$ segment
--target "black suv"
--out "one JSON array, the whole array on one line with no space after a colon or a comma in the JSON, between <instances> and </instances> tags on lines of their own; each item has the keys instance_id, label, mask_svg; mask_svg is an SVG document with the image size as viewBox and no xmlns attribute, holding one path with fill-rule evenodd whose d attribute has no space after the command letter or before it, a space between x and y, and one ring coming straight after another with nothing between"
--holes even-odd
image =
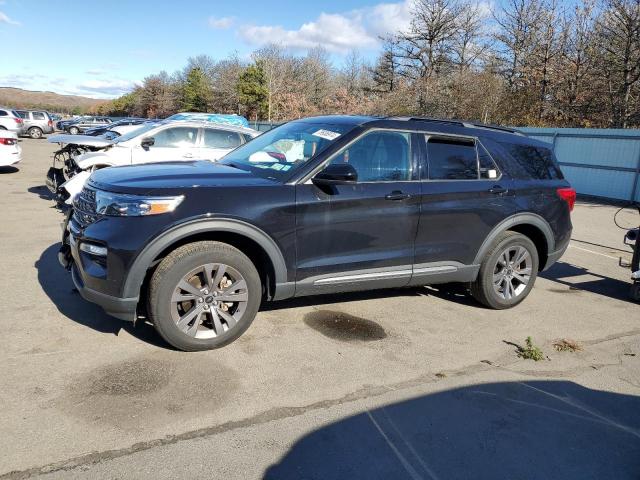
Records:
<instances>
[{"instance_id":1,"label":"black suv","mask_svg":"<svg viewBox=\"0 0 640 480\"><path fill-rule=\"evenodd\" d=\"M134 320L141 314L147 317L166 341L182 350L200 350L224 346L239 337L249 326L263 301L315 294L453 282L467 282L474 297L484 305L498 309L513 307L527 297L539 272L553 264L567 248L572 230L570 216L576 193L564 179L549 145L503 128L459 122L412 118L329 116L292 121L251 140L216 163L196 160L110 168L95 171L74 204L59 257L70 270L80 295L121 319Z\"/></svg>"}]
</instances>

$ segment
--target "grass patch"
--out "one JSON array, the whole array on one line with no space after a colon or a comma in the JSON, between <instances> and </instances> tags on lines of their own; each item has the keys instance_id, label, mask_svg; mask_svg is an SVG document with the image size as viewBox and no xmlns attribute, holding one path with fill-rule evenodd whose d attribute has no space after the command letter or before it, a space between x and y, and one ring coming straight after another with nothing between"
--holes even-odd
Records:
<instances>
[{"instance_id":1,"label":"grass patch","mask_svg":"<svg viewBox=\"0 0 640 480\"><path fill-rule=\"evenodd\" d=\"M532 337L528 336L525 341L525 347L518 345L517 348L517 353L520 358L532 360L537 361L543 360L545 357L543 351L538 347L533 344Z\"/></svg>"},{"instance_id":2,"label":"grass patch","mask_svg":"<svg viewBox=\"0 0 640 480\"><path fill-rule=\"evenodd\" d=\"M565 351L571 352L582 351L583 349L582 345L575 341L570 339L561 339L553 342L553 347L559 352L567 352Z\"/></svg>"}]
</instances>

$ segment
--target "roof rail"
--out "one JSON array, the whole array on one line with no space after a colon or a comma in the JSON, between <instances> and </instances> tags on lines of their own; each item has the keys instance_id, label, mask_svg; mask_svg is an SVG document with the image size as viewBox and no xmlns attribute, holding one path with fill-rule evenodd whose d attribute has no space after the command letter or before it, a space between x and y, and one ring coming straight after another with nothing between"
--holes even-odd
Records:
<instances>
[{"instance_id":1,"label":"roof rail","mask_svg":"<svg viewBox=\"0 0 640 480\"><path fill-rule=\"evenodd\" d=\"M475 128L495 130L511 133L524 136L522 132L516 129L494 125L471 122L453 119L441 119L425 117L394 116L392 117L387 117L388 120L415 121L419 121L435 123L452 125L469 128Z\"/></svg>"}]
</instances>

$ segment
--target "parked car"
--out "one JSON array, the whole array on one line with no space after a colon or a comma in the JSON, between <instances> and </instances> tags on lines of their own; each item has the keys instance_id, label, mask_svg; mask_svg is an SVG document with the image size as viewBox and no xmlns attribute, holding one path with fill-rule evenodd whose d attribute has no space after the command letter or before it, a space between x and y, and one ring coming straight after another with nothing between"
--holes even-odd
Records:
<instances>
[{"instance_id":1,"label":"parked car","mask_svg":"<svg viewBox=\"0 0 640 480\"><path fill-rule=\"evenodd\" d=\"M206 122L190 121L166 121L147 123L135 130L113 139L102 137L86 137L92 140L80 142L84 144L90 144L94 151L81 154L72 158L76 173L66 182L59 187L64 190L63 195L70 202L79 192L92 171L104 167L145 163L199 159L213 161L217 160L233 149L257 136L259 133L251 129L229 125L220 125ZM50 138L50 141L59 141L61 136ZM72 140L62 138L69 144Z\"/></svg>"},{"instance_id":2,"label":"parked car","mask_svg":"<svg viewBox=\"0 0 640 480\"><path fill-rule=\"evenodd\" d=\"M77 122L86 118L89 118L86 116L77 116L79 117L75 117L64 120L61 119L55 123L56 130L63 131L71 124Z\"/></svg>"},{"instance_id":3,"label":"parked car","mask_svg":"<svg viewBox=\"0 0 640 480\"><path fill-rule=\"evenodd\" d=\"M85 299L102 306L110 315L131 321L146 315L164 339L178 349L194 351L219 347L236 340L250 325L262 301L317 294L464 281L479 302L494 309L514 307L528 296L539 272L557 262L569 244L575 192L565 180L549 145L502 128L457 122L407 118L328 116L290 122L258 137L228 154L218 162L181 162L104 169L94 172L73 206L60 253L61 263L71 269L74 285Z\"/></svg>"},{"instance_id":4,"label":"parked car","mask_svg":"<svg viewBox=\"0 0 640 480\"><path fill-rule=\"evenodd\" d=\"M19 135L23 132L24 128L24 122L22 118L13 110L5 108L0 108L0 130L7 130L15 133Z\"/></svg>"},{"instance_id":5,"label":"parked car","mask_svg":"<svg viewBox=\"0 0 640 480\"><path fill-rule=\"evenodd\" d=\"M24 121L23 133L34 139L39 139L45 134L54 133L54 128L53 121L47 111L16 110L16 112Z\"/></svg>"},{"instance_id":6,"label":"parked car","mask_svg":"<svg viewBox=\"0 0 640 480\"><path fill-rule=\"evenodd\" d=\"M115 121L111 124L90 128L83 132L84 135L93 136L97 136L102 135L109 131L115 132L121 135L130 131L134 130L149 120L142 118L126 118Z\"/></svg>"},{"instance_id":7,"label":"parked car","mask_svg":"<svg viewBox=\"0 0 640 480\"><path fill-rule=\"evenodd\" d=\"M14 132L0 129L0 167L3 167L13 165L21 161L21 148L18 142L18 135Z\"/></svg>"},{"instance_id":8,"label":"parked car","mask_svg":"<svg viewBox=\"0 0 640 480\"><path fill-rule=\"evenodd\" d=\"M107 117L97 116L89 116L68 124L64 128L64 130L73 135L76 135L81 133L88 129L98 127L107 126L113 123L111 119Z\"/></svg>"}]
</instances>

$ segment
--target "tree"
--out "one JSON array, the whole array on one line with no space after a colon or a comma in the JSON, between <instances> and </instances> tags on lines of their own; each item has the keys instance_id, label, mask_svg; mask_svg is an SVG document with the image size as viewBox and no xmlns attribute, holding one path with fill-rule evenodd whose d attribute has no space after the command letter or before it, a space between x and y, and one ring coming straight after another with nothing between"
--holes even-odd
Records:
<instances>
[{"instance_id":1,"label":"tree","mask_svg":"<svg viewBox=\"0 0 640 480\"><path fill-rule=\"evenodd\" d=\"M240 75L237 86L240 103L245 106L248 116L256 118L265 114L268 109L268 92L264 69L261 61L256 61L255 63L246 67Z\"/></svg>"},{"instance_id":2,"label":"tree","mask_svg":"<svg viewBox=\"0 0 640 480\"><path fill-rule=\"evenodd\" d=\"M604 9L597 24L598 38L598 47L600 55L598 67L606 80L606 87L609 100L610 119L612 126L617 127L627 128L632 117L638 116L638 103L637 94L640 78L640 0L605 0Z\"/></svg>"},{"instance_id":3,"label":"tree","mask_svg":"<svg viewBox=\"0 0 640 480\"><path fill-rule=\"evenodd\" d=\"M201 67L193 67L188 73L184 82L180 89L179 103L181 110L185 111L202 112L207 112L211 97L211 88L208 80Z\"/></svg>"}]
</instances>

